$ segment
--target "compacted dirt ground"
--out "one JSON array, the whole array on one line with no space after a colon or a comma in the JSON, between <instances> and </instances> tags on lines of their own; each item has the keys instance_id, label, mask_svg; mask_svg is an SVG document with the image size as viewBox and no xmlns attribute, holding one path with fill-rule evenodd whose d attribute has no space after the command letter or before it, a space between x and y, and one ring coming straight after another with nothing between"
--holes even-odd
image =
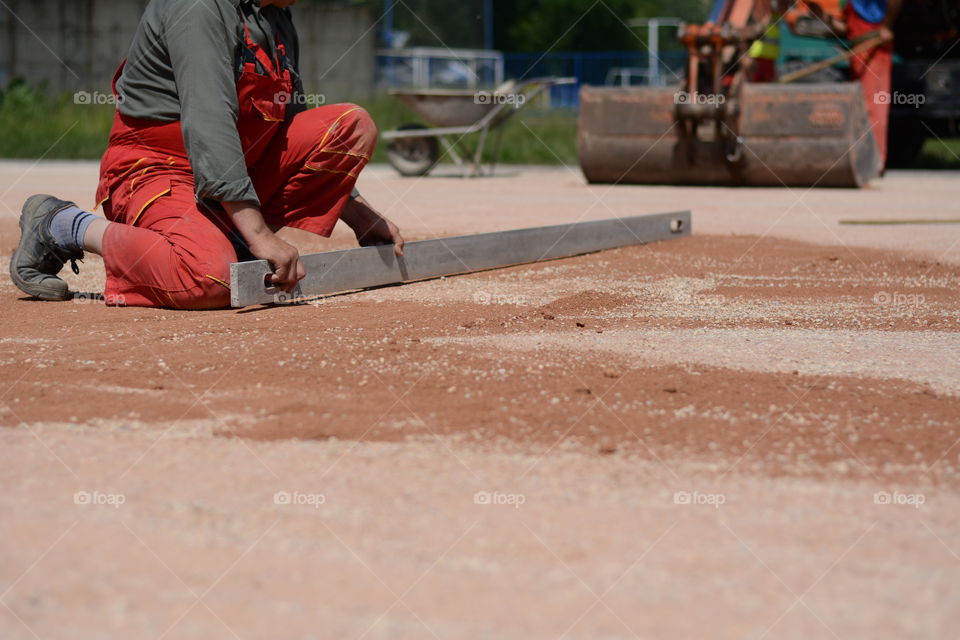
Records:
<instances>
[{"instance_id":1,"label":"compacted dirt ground","mask_svg":"<svg viewBox=\"0 0 960 640\"><path fill-rule=\"evenodd\" d=\"M866 191L587 187L573 170L510 169L497 178L404 180L373 166L360 183L366 196L402 225L410 239L689 208L694 214L694 237L551 262L327 297L294 307L207 312L107 308L87 297L63 304L26 300L9 284L0 284L0 481L0 637L7 638L820 638L954 638L960 621L960 226L859 227L838 224L840 219L955 217L960 189L956 174L893 173ZM97 167L88 163L0 164L0 244L6 260L18 237L14 215L27 194L52 188L86 204ZM82 292L102 288L102 266L93 256L71 283ZM350 235L339 230L329 241L288 233L305 251L352 246Z\"/></svg>"}]
</instances>

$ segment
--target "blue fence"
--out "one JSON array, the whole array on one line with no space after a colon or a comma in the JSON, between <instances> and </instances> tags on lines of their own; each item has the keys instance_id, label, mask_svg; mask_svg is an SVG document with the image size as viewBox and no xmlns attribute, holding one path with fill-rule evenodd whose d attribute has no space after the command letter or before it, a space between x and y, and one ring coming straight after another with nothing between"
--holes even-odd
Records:
<instances>
[{"instance_id":1,"label":"blue fence","mask_svg":"<svg viewBox=\"0 0 960 640\"><path fill-rule=\"evenodd\" d=\"M499 78L519 80L544 76L576 77L576 84L554 87L551 91L551 104L555 107L575 108L579 106L579 89L583 84L625 86L656 84L679 84L687 58L684 51L661 52L655 73L651 73L649 53L645 51L578 53L574 52L526 53L502 54L503 65L501 70L498 52L481 52L420 48L402 52L380 51L377 57L378 70L377 83L379 87L422 87L451 88L492 87L500 82ZM492 58L488 55L481 61L474 53L498 54Z\"/></svg>"},{"instance_id":2,"label":"blue fence","mask_svg":"<svg viewBox=\"0 0 960 640\"><path fill-rule=\"evenodd\" d=\"M551 106L563 108L577 108L579 104L579 90L582 85L605 86L631 86L655 84L679 84L685 73L687 55L685 51L663 51L659 53L655 73L651 73L649 52L644 50L621 52L585 52L509 53L503 54L503 77L507 79L524 79L545 76L575 77L577 84L552 87L551 92ZM475 86L493 86L498 83L494 78L500 76L499 65L473 65L472 69L453 53L448 50L436 60L430 60L425 73L416 74L398 62L399 56L378 55L378 84L386 87L409 86L429 86L459 88ZM788 60L813 61L831 56L835 48L819 39L801 38L785 34L781 62Z\"/></svg>"},{"instance_id":3,"label":"blue fence","mask_svg":"<svg viewBox=\"0 0 960 640\"><path fill-rule=\"evenodd\" d=\"M543 76L563 76L576 78L578 84L554 87L550 96L553 106L575 108L579 105L579 89L581 85L648 85L650 76L649 55L646 51L625 52L551 53L504 53L504 68L506 78L522 79ZM686 54L682 51L660 52L658 70L661 81L670 84L678 83L686 61Z\"/></svg>"}]
</instances>

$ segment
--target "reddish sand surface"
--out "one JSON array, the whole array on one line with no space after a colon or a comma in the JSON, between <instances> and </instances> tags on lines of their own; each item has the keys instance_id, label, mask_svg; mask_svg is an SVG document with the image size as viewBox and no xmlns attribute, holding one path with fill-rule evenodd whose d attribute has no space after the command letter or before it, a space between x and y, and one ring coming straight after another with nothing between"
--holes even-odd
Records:
<instances>
[{"instance_id":1,"label":"reddish sand surface","mask_svg":"<svg viewBox=\"0 0 960 640\"><path fill-rule=\"evenodd\" d=\"M0 502L0 638L955 638L960 614L960 226L840 226L840 219L957 217L960 184L956 173L894 173L865 191L586 186L570 169L507 168L499 178L401 180L384 167L370 167L360 189L413 239L683 209L694 211L691 238L538 264L331 296L297 306L199 312L107 308L88 298L58 304L27 300L8 282L0 285ZM88 203L97 165L91 163L0 163L0 240L5 266L18 237L15 214L26 195L55 187L59 195ZM338 229L331 241L283 232L308 251L353 246L350 234ZM103 287L102 264L91 256L71 285L92 293Z\"/></svg>"}]
</instances>

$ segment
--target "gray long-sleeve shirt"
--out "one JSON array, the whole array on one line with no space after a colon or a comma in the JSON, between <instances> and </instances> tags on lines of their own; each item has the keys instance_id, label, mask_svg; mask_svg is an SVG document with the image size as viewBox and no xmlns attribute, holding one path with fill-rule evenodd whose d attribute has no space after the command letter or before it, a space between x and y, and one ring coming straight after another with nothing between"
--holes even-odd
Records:
<instances>
[{"instance_id":1,"label":"gray long-sleeve shirt","mask_svg":"<svg viewBox=\"0 0 960 640\"><path fill-rule=\"evenodd\" d=\"M245 22L254 41L269 52L275 51L276 34L280 34L293 70L298 69L299 43L289 10L271 6L260 9L258 0L152 0L145 10L127 57L127 63L116 86L120 97L119 110L126 116L166 122L180 121L188 155L193 171L198 198L219 201L244 201L260 204L245 164L237 124L239 109L236 83L240 69L239 58ZM302 101L293 100L286 111L288 119L301 109ZM298 74L294 72L295 93L303 93ZM244 14L242 22L237 8Z\"/></svg>"}]
</instances>

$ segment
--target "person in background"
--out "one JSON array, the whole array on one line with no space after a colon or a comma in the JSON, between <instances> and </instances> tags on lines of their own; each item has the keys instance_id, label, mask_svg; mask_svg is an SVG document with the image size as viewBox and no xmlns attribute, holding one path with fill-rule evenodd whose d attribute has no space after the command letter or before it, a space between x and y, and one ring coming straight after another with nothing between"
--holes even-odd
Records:
<instances>
[{"instance_id":1,"label":"person in background","mask_svg":"<svg viewBox=\"0 0 960 640\"><path fill-rule=\"evenodd\" d=\"M777 69L776 64L780 54L781 22L783 15L780 10L780 2L776 0L771 0L768 15L766 11L761 19L766 21L766 26L760 37L753 42L748 52L751 66L750 73L750 81L756 83L768 83L775 82L777 78ZM759 7L764 3L758 3Z\"/></svg>"},{"instance_id":2,"label":"person in background","mask_svg":"<svg viewBox=\"0 0 960 640\"><path fill-rule=\"evenodd\" d=\"M856 41L875 33L882 37L879 45L851 58L850 63L851 79L861 83L872 130L880 154L881 170L885 170L887 157L887 140L891 98L894 39L893 27L902 7L902 0L849 0L844 8L842 20L825 16L821 7L815 3L809 3L814 14L829 25L838 37Z\"/></svg>"}]
</instances>

